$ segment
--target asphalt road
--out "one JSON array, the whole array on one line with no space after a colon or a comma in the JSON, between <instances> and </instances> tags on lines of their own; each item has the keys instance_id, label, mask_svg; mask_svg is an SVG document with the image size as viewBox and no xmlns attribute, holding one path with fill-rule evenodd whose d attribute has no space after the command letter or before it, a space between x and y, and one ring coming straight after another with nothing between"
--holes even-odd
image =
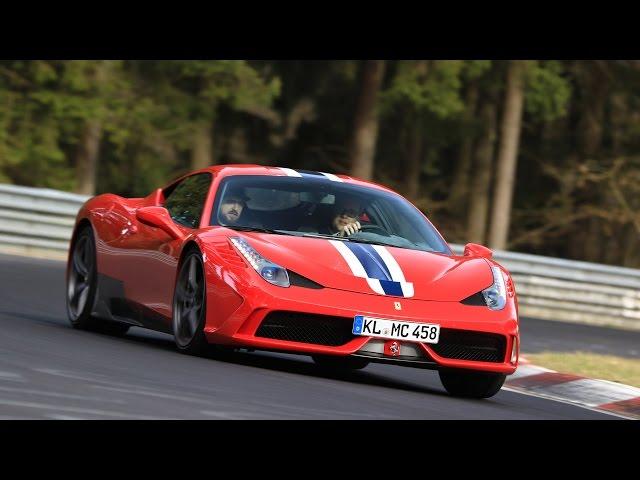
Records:
<instances>
[{"instance_id":1,"label":"asphalt road","mask_svg":"<svg viewBox=\"0 0 640 480\"><path fill-rule=\"evenodd\" d=\"M491 399L477 401L450 397L441 386L437 373L432 371L373 364L362 371L341 375L324 374L305 356L258 353L238 353L220 358L194 358L174 351L172 337L133 327L123 338L74 330L68 325L64 305L64 266L62 262L0 255L0 419L612 419L616 417L571 405L503 390ZM523 325L523 347L526 352L529 344L537 348L584 349L581 338L589 345L620 350L632 356L639 339L626 332L528 320Z\"/></svg>"},{"instance_id":2,"label":"asphalt road","mask_svg":"<svg viewBox=\"0 0 640 480\"><path fill-rule=\"evenodd\" d=\"M640 359L640 331L628 331L619 329L568 323L540 320L521 317L520 322L521 339L523 347L523 353L538 353L543 351L560 352L570 352L581 351L599 354L615 355L622 357Z\"/></svg>"}]
</instances>

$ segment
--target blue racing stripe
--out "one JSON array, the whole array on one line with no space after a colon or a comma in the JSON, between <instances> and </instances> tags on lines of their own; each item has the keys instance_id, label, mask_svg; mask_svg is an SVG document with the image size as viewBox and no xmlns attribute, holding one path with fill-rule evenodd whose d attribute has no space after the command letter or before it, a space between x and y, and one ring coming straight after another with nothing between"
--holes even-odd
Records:
<instances>
[{"instance_id":1,"label":"blue racing stripe","mask_svg":"<svg viewBox=\"0 0 640 480\"><path fill-rule=\"evenodd\" d=\"M345 244L354 254L365 270L366 273L369 278L383 280L392 281L391 275L381 258L371 245L354 243L350 242L345 242Z\"/></svg>"},{"instance_id":2,"label":"blue racing stripe","mask_svg":"<svg viewBox=\"0 0 640 480\"><path fill-rule=\"evenodd\" d=\"M386 295L390 295L403 297L404 295L400 282L384 280L380 280L380 283Z\"/></svg>"},{"instance_id":3,"label":"blue racing stripe","mask_svg":"<svg viewBox=\"0 0 640 480\"><path fill-rule=\"evenodd\" d=\"M320 172L318 172L306 170L294 170L298 173L305 177L316 178L327 178Z\"/></svg>"},{"instance_id":4,"label":"blue racing stripe","mask_svg":"<svg viewBox=\"0 0 640 480\"><path fill-rule=\"evenodd\" d=\"M388 280L394 280L388 268L386 263L379 254L373 247L372 245L366 244L361 244L372 257L380 267L384 269Z\"/></svg>"}]
</instances>

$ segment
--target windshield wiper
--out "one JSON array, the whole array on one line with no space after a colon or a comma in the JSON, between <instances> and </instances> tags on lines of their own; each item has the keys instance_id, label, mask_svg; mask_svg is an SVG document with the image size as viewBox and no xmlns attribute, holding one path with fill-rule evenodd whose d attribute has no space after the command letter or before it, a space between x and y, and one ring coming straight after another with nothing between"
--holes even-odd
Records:
<instances>
[{"instance_id":1,"label":"windshield wiper","mask_svg":"<svg viewBox=\"0 0 640 480\"><path fill-rule=\"evenodd\" d=\"M354 239L353 242L365 243L368 244L385 246L389 246L397 248L422 251L429 252L435 252L437 251L431 248L426 250L419 245L413 242L407 241L411 243L411 246L407 245L400 245L396 244L377 241L369 240Z\"/></svg>"},{"instance_id":2,"label":"windshield wiper","mask_svg":"<svg viewBox=\"0 0 640 480\"><path fill-rule=\"evenodd\" d=\"M378 241L361 239L357 238L359 239L354 239L350 241L361 243L370 244L374 245L389 246L397 247L399 246L395 244Z\"/></svg>"},{"instance_id":3,"label":"windshield wiper","mask_svg":"<svg viewBox=\"0 0 640 480\"><path fill-rule=\"evenodd\" d=\"M337 240L352 241L347 237L345 237L328 234L316 233L311 232L307 232L301 235L302 237L319 238L325 238Z\"/></svg>"},{"instance_id":4,"label":"windshield wiper","mask_svg":"<svg viewBox=\"0 0 640 480\"><path fill-rule=\"evenodd\" d=\"M381 241L371 240L356 238L358 239L352 239L353 242L356 242L368 244L384 246L389 246L399 248L401 248L414 249L410 247L413 246L418 247L420 246L416 244L407 240L407 241L411 243L411 246L407 245L400 245L393 243L385 242Z\"/></svg>"}]
</instances>

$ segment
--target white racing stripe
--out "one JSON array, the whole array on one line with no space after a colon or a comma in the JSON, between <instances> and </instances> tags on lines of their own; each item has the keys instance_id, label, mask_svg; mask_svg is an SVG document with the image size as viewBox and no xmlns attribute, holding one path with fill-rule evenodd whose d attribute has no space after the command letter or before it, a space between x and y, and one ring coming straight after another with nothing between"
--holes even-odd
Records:
<instances>
[{"instance_id":1,"label":"white racing stripe","mask_svg":"<svg viewBox=\"0 0 640 480\"><path fill-rule=\"evenodd\" d=\"M368 278L367 276L367 281L370 287L375 292L380 295L386 295L382 286L380 282L380 280L376 279Z\"/></svg>"},{"instance_id":2,"label":"white racing stripe","mask_svg":"<svg viewBox=\"0 0 640 480\"><path fill-rule=\"evenodd\" d=\"M333 181L339 182L343 182L344 181L335 175L330 173L320 172L321 173L330 180Z\"/></svg>"},{"instance_id":3,"label":"white racing stripe","mask_svg":"<svg viewBox=\"0 0 640 480\"><path fill-rule=\"evenodd\" d=\"M285 173L286 173L287 176L294 177L302 177L302 175L294 170L289 168L283 167L278 167L279 169Z\"/></svg>"},{"instance_id":4,"label":"white racing stripe","mask_svg":"<svg viewBox=\"0 0 640 480\"><path fill-rule=\"evenodd\" d=\"M400 284L403 292L403 296L407 298L413 297L415 292L414 291L413 283L409 282L401 282Z\"/></svg>"},{"instance_id":5,"label":"white racing stripe","mask_svg":"<svg viewBox=\"0 0 640 480\"><path fill-rule=\"evenodd\" d=\"M350 268L352 272L355 276L369 279L364 268L353 252L346 247L343 242L335 240L328 240L338 251L342 256L347 263ZM381 285L377 282L379 287Z\"/></svg>"},{"instance_id":6,"label":"white racing stripe","mask_svg":"<svg viewBox=\"0 0 640 480\"><path fill-rule=\"evenodd\" d=\"M388 251L384 246L378 245L372 245L373 249L378 253L384 262L391 275L393 281L400 282L405 282L405 278L403 273L400 267L395 259Z\"/></svg>"}]
</instances>

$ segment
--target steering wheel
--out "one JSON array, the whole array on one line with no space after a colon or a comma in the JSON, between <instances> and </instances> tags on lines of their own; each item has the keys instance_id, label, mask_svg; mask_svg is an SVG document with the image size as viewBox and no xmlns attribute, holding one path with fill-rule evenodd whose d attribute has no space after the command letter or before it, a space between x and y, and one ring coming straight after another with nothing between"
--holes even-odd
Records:
<instances>
[{"instance_id":1,"label":"steering wheel","mask_svg":"<svg viewBox=\"0 0 640 480\"><path fill-rule=\"evenodd\" d=\"M358 233L376 233L384 236L388 236L390 235L388 231L384 228L380 226L371 224L361 224L361 228L358 232L354 233L354 235Z\"/></svg>"}]
</instances>

